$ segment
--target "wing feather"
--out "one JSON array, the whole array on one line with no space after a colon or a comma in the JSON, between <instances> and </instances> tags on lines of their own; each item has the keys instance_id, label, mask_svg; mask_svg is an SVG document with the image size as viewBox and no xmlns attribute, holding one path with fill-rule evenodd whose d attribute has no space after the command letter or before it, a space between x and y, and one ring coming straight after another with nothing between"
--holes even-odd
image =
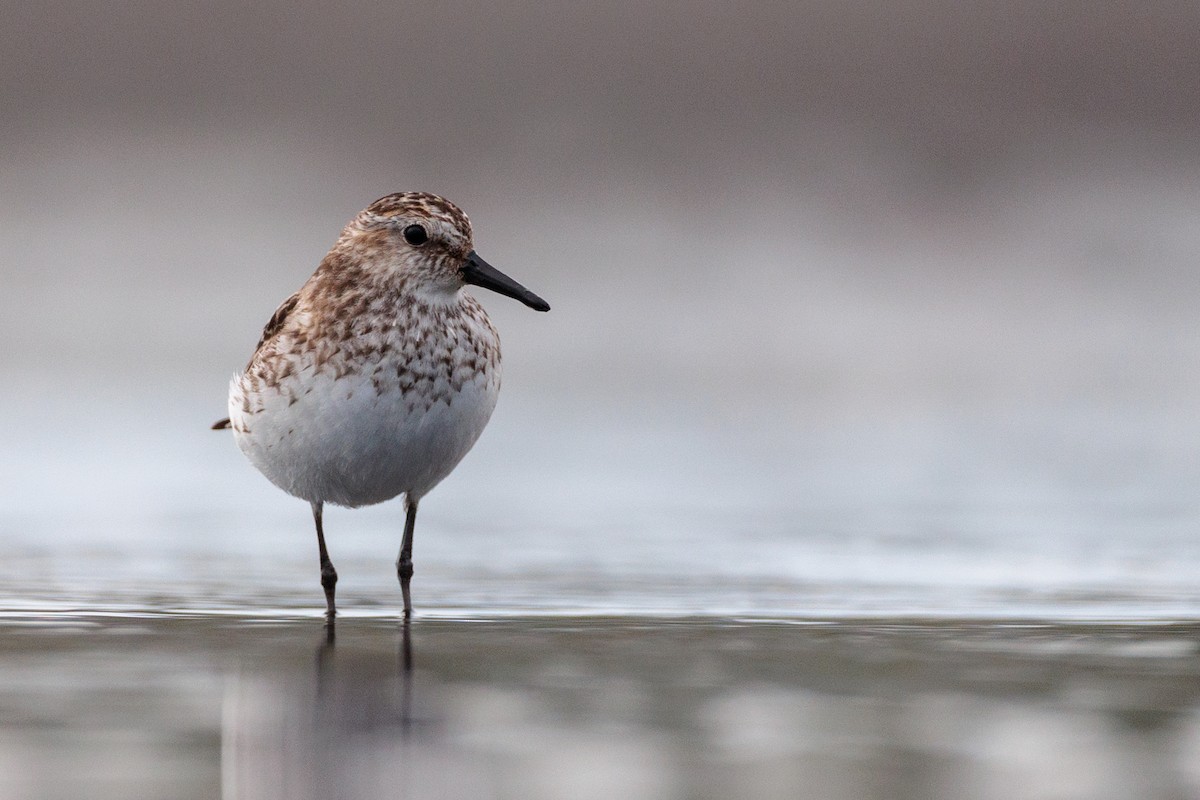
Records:
<instances>
[{"instance_id":1,"label":"wing feather","mask_svg":"<svg viewBox=\"0 0 1200 800\"><path fill-rule=\"evenodd\" d=\"M294 311L299 301L300 295L298 291L286 299L274 312L265 326L253 354L245 367L248 369L264 346L284 327L289 316ZM228 417L214 422L210 429L217 430L227 429L231 427L231 422Z\"/></svg>"},{"instance_id":2,"label":"wing feather","mask_svg":"<svg viewBox=\"0 0 1200 800\"><path fill-rule=\"evenodd\" d=\"M264 328L262 334L249 363L252 363L257 354L269 340L273 338L284 326L288 317L296 307L300 298L300 293L298 292L290 296L277 308Z\"/></svg>"}]
</instances>

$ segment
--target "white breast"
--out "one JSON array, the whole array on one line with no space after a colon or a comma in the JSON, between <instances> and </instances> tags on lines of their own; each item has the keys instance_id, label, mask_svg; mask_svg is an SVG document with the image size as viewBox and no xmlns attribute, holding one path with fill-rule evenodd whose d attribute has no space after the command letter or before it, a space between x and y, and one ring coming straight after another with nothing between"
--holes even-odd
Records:
<instances>
[{"instance_id":1,"label":"white breast","mask_svg":"<svg viewBox=\"0 0 1200 800\"><path fill-rule=\"evenodd\" d=\"M377 342L363 336L331 358L316 347L289 354L282 340L277 358L289 359L266 380L251 367L231 383L230 414L238 445L256 467L275 484L296 497L354 507L382 502L403 493L417 500L448 475L478 439L495 408L500 382L498 341L489 322L467 316L415 328L398 325L378 335Z\"/></svg>"}]
</instances>

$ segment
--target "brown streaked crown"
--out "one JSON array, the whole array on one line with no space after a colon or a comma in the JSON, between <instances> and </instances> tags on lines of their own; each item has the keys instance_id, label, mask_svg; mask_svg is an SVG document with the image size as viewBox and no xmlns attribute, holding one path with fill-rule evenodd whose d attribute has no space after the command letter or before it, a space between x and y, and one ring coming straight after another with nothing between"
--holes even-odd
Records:
<instances>
[{"instance_id":1,"label":"brown streaked crown","mask_svg":"<svg viewBox=\"0 0 1200 800\"><path fill-rule=\"evenodd\" d=\"M440 196L425 192L401 192L387 195L372 202L359 216L359 222L366 227L390 223L397 218L411 218L440 219L471 236L471 222L466 214L454 204Z\"/></svg>"}]
</instances>

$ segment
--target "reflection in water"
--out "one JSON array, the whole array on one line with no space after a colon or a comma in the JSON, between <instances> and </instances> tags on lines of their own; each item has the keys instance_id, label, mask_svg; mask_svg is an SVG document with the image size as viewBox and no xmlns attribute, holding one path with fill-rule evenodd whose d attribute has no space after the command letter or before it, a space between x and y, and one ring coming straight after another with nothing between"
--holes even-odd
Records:
<instances>
[{"instance_id":1,"label":"reflection in water","mask_svg":"<svg viewBox=\"0 0 1200 800\"><path fill-rule=\"evenodd\" d=\"M411 623L405 620L393 634L395 644L391 656L355 647L339 652L337 622L326 620L315 653L315 674L297 671L264 674L256 668L241 671L228 683L222 729L222 779L224 797L249 798L370 797L380 775L387 774L399 781L392 755L403 756L399 761L407 773L412 757L406 750L413 731L413 652Z\"/></svg>"},{"instance_id":2,"label":"reflection in water","mask_svg":"<svg viewBox=\"0 0 1200 800\"><path fill-rule=\"evenodd\" d=\"M1024 797L1162 800L1200 796L1200 645L1197 625L1087 625L878 620L762 622L636 618L551 618L397 622L349 617L322 631L313 620L109 616L95 619L23 620L0 625L0 797L177 798L275 798L488 797L539 800L814 796L836 800L982 800L1012 796L1016 786Z\"/></svg>"},{"instance_id":3,"label":"reflection in water","mask_svg":"<svg viewBox=\"0 0 1200 800\"><path fill-rule=\"evenodd\" d=\"M235 710L224 719L227 798L408 796L548 798L777 797L802 788L828 798L992 798L1014 785L1030 785L1030 796L1172 798L1200 790L1200 659L1195 626L1117 628L874 622L803 625L550 619L541 621L417 622L422 654L415 657L412 623L395 626L351 620L324 630L316 649L316 668L286 673L259 663L231 683Z\"/></svg>"},{"instance_id":4,"label":"reflection in water","mask_svg":"<svg viewBox=\"0 0 1200 800\"><path fill-rule=\"evenodd\" d=\"M402 734L407 735L411 731L413 720L412 712L413 696L413 669L414 659L410 618L405 618L400 621L397 643L395 682L398 688L399 705L397 717ZM320 701L330 697L330 686L337 679L332 664L335 657L336 643L336 619L328 616L317 652L317 695ZM332 695L335 703L337 695L335 690Z\"/></svg>"},{"instance_id":5,"label":"reflection in water","mask_svg":"<svg viewBox=\"0 0 1200 800\"><path fill-rule=\"evenodd\" d=\"M402 732L406 734L410 732L412 723L413 681L413 655L411 635L411 615L406 614L401 624L400 660L401 702L401 716Z\"/></svg>"}]
</instances>

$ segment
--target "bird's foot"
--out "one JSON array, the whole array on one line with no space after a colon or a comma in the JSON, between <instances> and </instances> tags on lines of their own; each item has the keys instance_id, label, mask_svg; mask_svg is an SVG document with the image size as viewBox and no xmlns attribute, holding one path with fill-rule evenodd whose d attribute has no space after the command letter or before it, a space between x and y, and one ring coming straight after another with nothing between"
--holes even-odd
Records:
<instances>
[{"instance_id":1,"label":"bird's foot","mask_svg":"<svg viewBox=\"0 0 1200 800\"><path fill-rule=\"evenodd\" d=\"M412 613L412 609L410 589L410 583L414 572L413 563L410 557L402 556L397 563L397 572L401 587L404 607L403 616L404 620L410 620Z\"/></svg>"},{"instance_id":2,"label":"bird's foot","mask_svg":"<svg viewBox=\"0 0 1200 800\"><path fill-rule=\"evenodd\" d=\"M338 578L336 571L330 563L322 567L321 574L321 584L324 590L327 604L326 618L331 623L336 614L335 599L335 590Z\"/></svg>"}]
</instances>

